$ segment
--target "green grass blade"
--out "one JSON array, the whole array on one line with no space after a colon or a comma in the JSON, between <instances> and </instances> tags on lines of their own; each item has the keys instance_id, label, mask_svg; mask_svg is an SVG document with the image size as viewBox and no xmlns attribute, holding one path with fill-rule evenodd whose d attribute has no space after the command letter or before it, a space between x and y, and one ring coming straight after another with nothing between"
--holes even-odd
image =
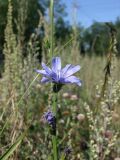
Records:
<instances>
[{"instance_id":1,"label":"green grass blade","mask_svg":"<svg viewBox=\"0 0 120 160\"><path fill-rule=\"evenodd\" d=\"M27 132L24 133L18 137L18 138L14 144L12 145L11 146L0 158L0 160L7 160L9 157L10 156L12 155L14 151L15 151L22 141L25 136L25 133Z\"/></svg>"},{"instance_id":2,"label":"green grass blade","mask_svg":"<svg viewBox=\"0 0 120 160\"><path fill-rule=\"evenodd\" d=\"M50 156L49 155L48 160L53 160L53 158L54 157Z\"/></svg>"},{"instance_id":3,"label":"green grass blade","mask_svg":"<svg viewBox=\"0 0 120 160\"><path fill-rule=\"evenodd\" d=\"M2 134L8 123L8 121L6 121L3 127L0 132L0 138Z\"/></svg>"},{"instance_id":4,"label":"green grass blade","mask_svg":"<svg viewBox=\"0 0 120 160\"><path fill-rule=\"evenodd\" d=\"M62 154L60 160L65 160L65 154Z\"/></svg>"}]
</instances>

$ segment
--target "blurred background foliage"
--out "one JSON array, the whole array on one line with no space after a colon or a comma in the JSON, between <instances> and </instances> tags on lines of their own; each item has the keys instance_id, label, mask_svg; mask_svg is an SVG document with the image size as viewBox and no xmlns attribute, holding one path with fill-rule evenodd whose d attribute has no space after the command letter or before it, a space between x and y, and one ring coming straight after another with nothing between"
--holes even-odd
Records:
<instances>
[{"instance_id":1,"label":"blurred background foliage","mask_svg":"<svg viewBox=\"0 0 120 160\"><path fill-rule=\"evenodd\" d=\"M36 32L36 28L38 27L40 21L42 22L42 16L45 17L45 20L48 21L49 11L49 1L40 0L36 0L22 1L20 2L16 0L13 0L13 18L14 28L14 32L16 35L19 31L17 28L17 24L22 23L20 22L21 20L23 24L24 22L24 29L20 28L22 36L24 37L24 42L23 40L24 45L26 44L29 39L31 34ZM90 27L86 28L80 25L82 24L77 24L76 29L77 27L77 35L81 54L85 54L89 55L94 54L99 55L103 55L107 52L108 46L108 42L107 40L109 36L108 29L104 23L93 22L93 23ZM63 43L70 38L72 34L74 31L73 27L66 19L67 14L66 11L66 6L60 1L55 0L55 5L55 38L58 43ZM2 54L3 50L4 38L4 30L6 25L7 19L7 14L8 0L0 0L0 36L0 52L1 62L3 58ZM118 44L117 45L118 51L120 54L120 45L119 47L120 41L120 32L119 34L120 28L120 18L118 17L114 23L110 23L116 28L117 32L117 40ZM43 23L37 31L37 34L40 34L38 38L43 38L45 34L45 27ZM23 27L23 25L19 25L19 27ZM24 15L19 15L22 14Z\"/></svg>"}]
</instances>

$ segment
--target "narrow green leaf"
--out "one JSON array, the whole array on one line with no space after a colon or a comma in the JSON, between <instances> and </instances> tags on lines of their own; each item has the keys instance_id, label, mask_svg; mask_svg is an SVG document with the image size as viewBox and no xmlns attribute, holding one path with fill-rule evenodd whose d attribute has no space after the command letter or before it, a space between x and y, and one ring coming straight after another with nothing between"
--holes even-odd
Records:
<instances>
[{"instance_id":1,"label":"narrow green leaf","mask_svg":"<svg viewBox=\"0 0 120 160\"><path fill-rule=\"evenodd\" d=\"M48 156L48 160L53 160L52 156Z\"/></svg>"},{"instance_id":2,"label":"narrow green leaf","mask_svg":"<svg viewBox=\"0 0 120 160\"><path fill-rule=\"evenodd\" d=\"M24 133L18 137L18 138L14 144L12 145L11 146L0 158L0 160L7 160L9 157L10 156L12 155L14 151L15 151L22 141L25 136L26 132Z\"/></svg>"},{"instance_id":3,"label":"narrow green leaf","mask_svg":"<svg viewBox=\"0 0 120 160\"><path fill-rule=\"evenodd\" d=\"M6 121L1 131L0 132L0 136L1 136L8 123L8 121Z\"/></svg>"},{"instance_id":4,"label":"narrow green leaf","mask_svg":"<svg viewBox=\"0 0 120 160\"><path fill-rule=\"evenodd\" d=\"M60 160L65 160L65 154L62 154Z\"/></svg>"}]
</instances>

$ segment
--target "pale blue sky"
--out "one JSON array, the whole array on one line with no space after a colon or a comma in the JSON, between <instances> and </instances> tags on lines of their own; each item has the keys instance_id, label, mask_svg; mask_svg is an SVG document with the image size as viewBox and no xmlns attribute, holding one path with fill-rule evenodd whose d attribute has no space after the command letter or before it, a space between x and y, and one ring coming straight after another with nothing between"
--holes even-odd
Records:
<instances>
[{"instance_id":1,"label":"pale blue sky","mask_svg":"<svg viewBox=\"0 0 120 160\"><path fill-rule=\"evenodd\" d=\"M83 26L87 27L91 25L93 21L104 22L115 21L118 16L120 17L120 0L62 0L63 3L66 4L68 16L67 18L71 23L75 22L72 20L74 19L73 17L75 12L73 12L73 4L76 4L77 6L76 15L76 20L77 24L79 21Z\"/></svg>"}]
</instances>

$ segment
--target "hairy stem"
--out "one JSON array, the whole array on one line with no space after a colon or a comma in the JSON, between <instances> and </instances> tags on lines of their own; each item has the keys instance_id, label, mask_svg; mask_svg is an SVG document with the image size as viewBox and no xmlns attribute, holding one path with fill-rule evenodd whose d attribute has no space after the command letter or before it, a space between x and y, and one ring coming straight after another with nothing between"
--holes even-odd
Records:
<instances>
[{"instance_id":1,"label":"hairy stem","mask_svg":"<svg viewBox=\"0 0 120 160\"><path fill-rule=\"evenodd\" d=\"M50 3L50 30L51 28L50 37L50 56L53 57L54 49L54 0L51 0Z\"/></svg>"},{"instance_id":2,"label":"hairy stem","mask_svg":"<svg viewBox=\"0 0 120 160\"><path fill-rule=\"evenodd\" d=\"M54 159L54 160L58 160L58 156L57 143L57 137L56 132L55 130L55 134L52 135L53 151ZM53 100L53 104L52 108L53 112L55 114L56 120L56 124L57 122L57 95L58 94L54 93ZM57 128L57 127L56 126L56 128Z\"/></svg>"}]
</instances>

